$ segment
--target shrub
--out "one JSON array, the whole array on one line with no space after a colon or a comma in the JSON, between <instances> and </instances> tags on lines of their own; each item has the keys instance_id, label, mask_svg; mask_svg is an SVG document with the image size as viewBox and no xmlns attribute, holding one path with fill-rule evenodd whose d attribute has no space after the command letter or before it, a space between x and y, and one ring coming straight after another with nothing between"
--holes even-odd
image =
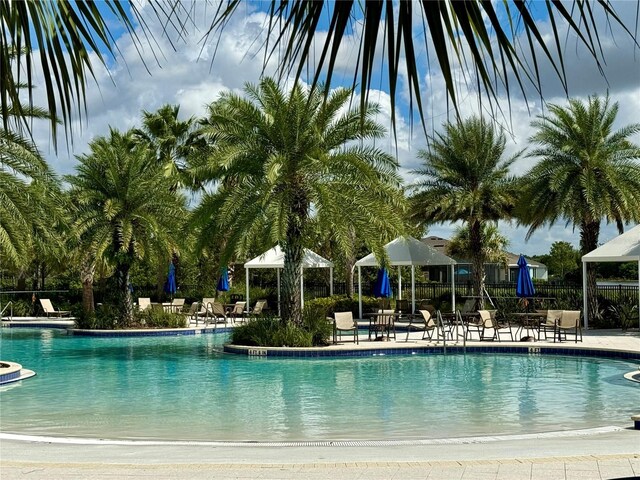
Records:
<instances>
[{"instance_id":1,"label":"shrub","mask_svg":"<svg viewBox=\"0 0 640 480\"><path fill-rule=\"evenodd\" d=\"M333 334L333 323L327 320L326 310L324 306L312 303L310 305L306 302L303 314L302 325L305 330L311 334L311 341L313 346L319 346L328 345Z\"/></svg>"},{"instance_id":2,"label":"shrub","mask_svg":"<svg viewBox=\"0 0 640 480\"><path fill-rule=\"evenodd\" d=\"M25 300L16 300L12 301L12 305L5 311L5 315L8 315L12 308L13 316L23 317L33 315L33 307L32 303Z\"/></svg>"},{"instance_id":3,"label":"shrub","mask_svg":"<svg viewBox=\"0 0 640 480\"><path fill-rule=\"evenodd\" d=\"M617 302L612 302L608 307L608 311L611 315L612 319L618 327L619 326L624 331L638 324L638 320L639 312L636 300L630 296L621 296Z\"/></svg>"},{"instance_id":4,"label":"shrub","mask_svg":"<svg viewBox=\"0 0 640 480\"><path fill-rule=\"evenodd\" d=\"M182 328L186 326L186 318L180 315L155 309L149 309L142 312L134 312L134 319L130 322L125 322L118 307L111 304L103 304L97 308L95 312L90 314L85 313L80 307L74 308L73 313L76 318L76 328L105 330L135 328Z\"/></svg>"},{"instance_id":5,"label":"shrub","mask_svg":"<svg viewBox=\"0 0 640 480\"><path fill-rule=\"evenodd\" d=\"M357 318L359 314L358 298L351 298L345 295L333 295L335 296L320 298L316 298L305 302L305 308L313 308L317 307L323 309L324 313L323 318L331 316L336 312L351 311L355 318ZM377 298L362 296L363 312L367 312L376 311L378 308L378 302Z\"/></svg>"},{"instance_id":6,"label":"shrub","mask_svg":"<svg viewBox=\"0 0 640 480\"><path fill-rule=\"evenodd\" d=\"M326 316L321 313L325 310L318 306L305 307L302 324L298 325L290 323L284 324L279 318L267 316L252 319L247 323L234 328L231 334L231 343L239 345L274 347L306 347L326 345L331 337L333 332L332 324L326 320Z\"/></svg>"}]
</instances>

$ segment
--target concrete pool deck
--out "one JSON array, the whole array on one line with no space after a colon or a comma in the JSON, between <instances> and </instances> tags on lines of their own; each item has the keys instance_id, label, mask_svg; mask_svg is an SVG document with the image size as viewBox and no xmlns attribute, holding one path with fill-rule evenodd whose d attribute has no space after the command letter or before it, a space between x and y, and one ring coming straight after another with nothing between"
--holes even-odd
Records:
<instances>
[{"instance_id":1,"label":"concrete pool deck","mask_svg":"<svg viewBox=\"0 0 640 480\"><path fill-rule=\"evenodd\" d=\"M185 442L131 442L120 445L116 442L75 439L55 439L23 437L0 433L0 478L7 479L147 479L300 479L449 479L466 480L475 479L584 480L640 477L640 431L632 430L632 420L613 419L609 428L550 434L461 439L423 444L377 444L373 442L354 442L340 445L282 446L275 444L201 444ZM588 331L577 347L604 350L640 352L640 334L636 331ZM357 348L401 347L405 342L363 342ZM409 346L429 344L418 340L420 333L411 334ZM492 342L493 346L524 345L520 342ZM525 344L535 346L554 346L552 340ZM352 349L354 343L344 343L329 348ZM563 347L572 348L574 342L562 342ZM640 414L640 385L638 385L638 410ZM482 345L476 341L466 345ZM404 340L405 334L400 334L398 338ZM198 412L193 411L195 422Z\"/></svg>"}]
</instances>

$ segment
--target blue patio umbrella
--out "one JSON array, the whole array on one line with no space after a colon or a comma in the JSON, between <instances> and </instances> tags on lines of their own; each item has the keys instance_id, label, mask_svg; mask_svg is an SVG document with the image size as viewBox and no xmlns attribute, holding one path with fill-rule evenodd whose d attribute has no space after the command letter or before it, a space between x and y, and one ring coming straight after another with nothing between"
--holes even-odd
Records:
<instances>
[{"instance_id":1,"label":"blue patio umbrella","mask_svg":"<svg viewBox=\"0 0 640 480\"><path fill-rule=\"evenodd\" d=\"M228 270L226 266L221 269L221 274L217 283L217 287L216 287L218 291L225 292L229 290Z\"/></svg>"},{"instance_id":2,"label":"blue patio umbrella","mask_svg":"<svg viewBox=\"0 0 640 480\"><path fill-rule=\"evenodd\" d=\"M523 298L532 298L535 293L533 282L530 274L526 260L523 255L520 255L517 263L519 267L516 289L516 296Z\"/></svg>"},{"instance_id":3,"label":"blue patio umbrella","mask_svg":"<svg viewBox=\"0 0 640 480\"><path fill-rule=\"evenodd\" d=\"M171 295L175 294L177 290L176 278L175 273L175 267L172 261L169 265L168 275L165 284L164 288L165 292Z\"/></svg>"},{"instance_id":4,"label":"blue patio umbrella","mask_svg":"<svg viewBox=\"0 0 640 480\"><path fill-rule=\"evenodd\" d=\"M387 270L384 267L378 270L376 282L374 288L374 296L388 298L392 296L392 291Z\"/></svg>"}]
</instances>

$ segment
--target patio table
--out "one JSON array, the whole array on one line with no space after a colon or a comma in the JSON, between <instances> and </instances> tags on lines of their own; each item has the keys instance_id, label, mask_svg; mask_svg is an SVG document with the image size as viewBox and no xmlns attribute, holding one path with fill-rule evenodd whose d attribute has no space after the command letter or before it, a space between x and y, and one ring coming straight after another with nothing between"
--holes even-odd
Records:
<instances>
[{"instance_id":1,"label":"patio table","mask_svg":"<svg viewBox=\"0 0 640 480\"><path fill-rule=\"evenodd\" d=\"M516 332L516 337L526 331L526 337L532 337L535 341L539 340L540 323L542 319L546 318L547 314L536 312L526 312L524 313L513 313L512 316L516 318L518 325ZM534 335L530 335L530 331L534 331ZM535 333L538 333L537 339Z\"/></svg>"},{"instance_id":2,"label":"patio table","mask_svg":"<svg viewBox=\"0 0 640 480\"><path fill-rule=\"evenodd\" d=\"M380 331L383 337L376 337L376 340L384 340L384 334L386 331L386 341L390 341L390 332L393 331L394 339L396 338L395 327L395 320L404 317L409 317L408 314L394 312L390 313L377 312L366 314L369 318L369 332L368 339L371 340L371 333L374 332Z\"/></svg>"}]
</instances>

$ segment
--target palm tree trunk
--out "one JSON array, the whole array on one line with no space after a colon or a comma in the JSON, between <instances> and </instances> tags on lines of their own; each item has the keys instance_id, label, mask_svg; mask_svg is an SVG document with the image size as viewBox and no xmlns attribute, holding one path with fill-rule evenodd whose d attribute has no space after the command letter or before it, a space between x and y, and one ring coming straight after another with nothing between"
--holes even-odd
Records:
<instances>
[{"instance_id":1,"label":"palm tree trunk","mask_svg":"<svg viewBox=\"0 0 640 480\"><path fill-rule=\"evenodd\" d=\"M129 287L129 281L130 263L121 263L116 266L116 276L119 304L118 306L122 315L121 319L125 326L130 326L133 322L133 310L131 294Z\"/></svg>"},{"instance_id":2,"label":"palm tree trunk","mask_svg":"<svg viewBox=\"0 0 640 480\"><path fill-rule=\"evenodd\" d=\"M352 298L354 294L354 267L356 260L355 252L349 252L345 257L345 271L346 291L346 295L350 298ZM356 240L356 233L354 229L350 229L351 245L355 246Z\"/></svg>"},{"instance_id":3,"label":"palm tree trunk","mask_svg":"<svg viewBox=\"0 0 640 480\"><path fill-rule=\"evenodd\" d=\"M296 239L289 239L284 247L284 256L285 254L282 282L282 310L281 308L282 320L285 323L292 322L297 324L301 323L302 317L302 312L300 294L300 288L301 268L303 256L303 247L299 237Z\"/></svg>"},{"instance_id":4,"label":"palm tree trunk","mask_svg":"<svg viewBox=\"0 0 640 480\"><path fill-rule=\"evenodd\" d=\"M82 299L83 311L87 314L92 314L95 310L93 288L93 284L95 272L95 262L88 260L82 263L81 269L82 293Z\"/></svg>"},{"instance_id":5,"label":"palm tree trunk","mask_svg":"<svg viewBox=\"0 0 640 480\"><path fill-rule=\"evenodd\" d=\"M291 204L291 214L286 233L286 241L283 247L284 253L284 265L282 283L283 296L282 315L282 320L285 324L291 322L298 324L302 323L302 310L300 294L301 268L303 259L302 228L306 220L308 209L308 201L302 189L293 189Z\"/></svg>"},{"instance_id":6,"label":"palm tree trunk","mask_svg":"<svg viewBox=\"0 0 640 480\"><path fill-rule=\"evenodd\" d=\"M580 227L580 239L581 255L584 255L597 248L598 244L600 225L600 221L583 221ZM598 307L596 273L594 266L587 263L587 306L589 319L595 319L599 317Z\"/></svg>"},{"instance_id":7,"label":"palm tree trunk","mask_svg":"<svg viewBox=\"0 0 640 480\"><path fill-rule=\"evenodd\" d=\"M484 282L485 278L484 267L484 256L482 236L482 226L480 222L475 220L470 223L470 233L469 240L472 253L472 269L473 273L472 278L473 294L476 298L475 309L479 310L484 308Z\"/></svg>"}]
</instances>

